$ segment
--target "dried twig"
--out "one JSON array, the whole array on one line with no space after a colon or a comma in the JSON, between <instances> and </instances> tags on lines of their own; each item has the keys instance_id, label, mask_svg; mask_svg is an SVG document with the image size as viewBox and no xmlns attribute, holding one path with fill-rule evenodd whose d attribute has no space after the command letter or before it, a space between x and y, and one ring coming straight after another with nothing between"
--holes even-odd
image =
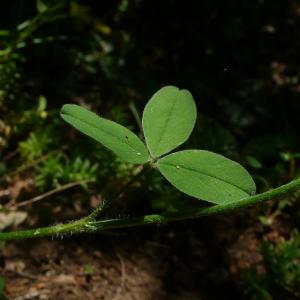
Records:
<instances>
[{"instance_id":1,"label":"dried twig","mask_svg":"<svg viewBox=\"0 0 300 300\"><path fill-rule=\"evenodd\" d=\"M40 201L50 196L61 192L74 187L80 185L91 182L95 181L93 180L82 180L80 181L72 182L56 188L54 189L37 196L27 200L17 203L10 207L10 208L15 209Z\"/></svg>"}]
</instances>

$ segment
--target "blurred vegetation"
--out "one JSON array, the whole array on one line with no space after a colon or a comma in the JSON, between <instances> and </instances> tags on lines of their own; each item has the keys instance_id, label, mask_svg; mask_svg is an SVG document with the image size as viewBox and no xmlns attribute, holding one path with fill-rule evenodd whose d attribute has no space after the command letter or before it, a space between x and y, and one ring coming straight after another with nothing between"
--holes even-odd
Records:
<instances>
[{"instance_id":1,"label":"blurred vegetation","mask_svg":"<svg viewBox=\"0 0 300 300\"><path fill-rule=\"evenodd\" d=\"M261 192L295 178L300 173L300 134L298 118L300 110L300 4L294 0L280 1L263 0L247 1L195 1L187 2L168 0L159 2L136 0L105 1L53 0L33 1L18 0L2 2L0 16L0 202L3 210L9 210L22 202L50 191L57 190L50 198L22 208L37 218L40 225L68 219L75 215L84 214L125 183L137 172L136 167L122 163L99 145L74 131L59 119L58 111L63 103L78 103L131 128L140 134L140 119L141 109L147 100L160 86L172 84L189 89L196 100L200 116L190 142L185 148L194 147L216 151L241 162L254 177ZM299 207L296 195L277 204L272 203L249 216L254 221L272 227L272 220L288 217L289 234L277 243L264 242L260 250L266 273L260 274L251 269L242 274L238 280L241 292L248 299L290 299L299 297L300 260ZM159 177L152 173L146 173L117 200L117 210L113 205L108 213L110 218L118 214L126 216L152 211L175 211L185 206L202 204L177 192ZM71 183L79 183L66 193L62 187ZM27 219L27 226L36 224Z\"/></svg>"},{"instance_id":2,"label":"blurred vegetation","mask_svg":"<svg viewBox=\"0 0 300 300\"><path fill-rule=\"evenodd\" d=\"M276 297L280 296L286 299L298 299L300 294L299 288L300 272L300 266L299 262L300 256L300 234L296 231L291 237L291 239L287 241L283 241L276 245L272 243L268 242L263 243L261 248L264 270L259 274L252 269L242 272L242 281L245 286L245 294L251 299L274 299L272 295Z\"/></svg>"}]
</instances>

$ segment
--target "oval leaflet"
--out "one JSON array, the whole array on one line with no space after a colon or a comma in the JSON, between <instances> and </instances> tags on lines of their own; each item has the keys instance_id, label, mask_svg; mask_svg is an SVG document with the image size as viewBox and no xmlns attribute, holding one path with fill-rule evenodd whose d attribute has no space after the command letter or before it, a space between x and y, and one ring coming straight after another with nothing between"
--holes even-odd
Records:
<instances>
[{"instance_id":1,"label":"oval leaflet","mask_svg":"<svg viewBox=\"0 0 300 300\"><path fill-rule=\"evenodd\" d=\"M156 158L173 150L186 141L190 135L194 127L196 119L196 105L190 92L186 90L181 90L173 86L167 86L162 88L154 94L147 104L144 110L142 123L147 146L153 158Z\"/></svg>"},{"instance_id":2,"label":"oval leaflet","mask_svg":"<svg viewBox=\"0 0 300 300\"><path fill-rule=\"evenodd\" d=\"M62 107L60 114L62 118L78 130L99 142L112 151L123 160L126 162L141 164L147 162L149 159L149 154L143 142L131 131L125 127L115 122L100 117L88 110L77 105L67 104Z\"/></svg>"},{"instance_id":3,"label":"oval leaflet","mask_svg":"<svg viewBox=\"0 0 300 300\"><path fill-rule=\"evenodd\" d=\"M157 166L162 175L174 186L181 191L196 198L217 204L223 204L244 199L254 194L256 189L254 181L247 171L239 164L221 155L212 152L201 150L186 150L173 153L162 158L157 161Z\"/></svg>"}]
</instances>

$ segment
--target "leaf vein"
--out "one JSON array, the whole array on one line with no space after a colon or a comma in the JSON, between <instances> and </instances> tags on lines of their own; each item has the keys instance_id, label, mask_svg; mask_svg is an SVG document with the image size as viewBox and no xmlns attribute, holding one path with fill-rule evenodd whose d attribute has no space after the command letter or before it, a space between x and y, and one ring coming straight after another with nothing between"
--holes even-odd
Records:
<instances>
[{"instance_id":1,"label":"leaf vein","mask_svg":"<svg viewBox=\"0 0 300 300\"><path fill-rule=\"evenodd\" d=\"M242 188L238 186L237 185L223 179L218 177L196 169L191 168L184 166L180 166L180 168L188 170L198 174L200 173L208 177L211 177L223 182L229 185L231 185L244 192L248 195L250 196L251 194L249 192ZM168 165L173 167L177 170L176 166L174 164L162 162L161 164Z\"/></svg>"},{"instance_id":2,"label":"leaf vein","mask_svg":"<svg viewBox=\"0 0 300 300\"><path fill-rule=\"evenodd\" d=\"M126 145L134 151L139 151L137 150L130 145L127 141L123 141L121 138L114 134L105 130L102 127L101 129L97 126L94 125L94 124L82 119L83 118L77 117L75 117L70 114L64 112L64 114L76 120L76 119L83 123L84 123L89 126L96 129L101 131L108 135L112 136L112 137L121 142L121 143ZM110 120L106 120L104 121L108 121Z\"/></svg>"},{"instance_id":3,"label":"leaf vein","mask_svg":"<svg viewBox=\"0 0 300 300\"><path fill-rule=\"evenodd\" d=\"M166 120L163 127L162 132L162 133L159 138L154 148L157 152L157 150L159 147L166 133L168 125L170 119L175 106L179 98L178 95L177 95L170 109L166 118Z\"/></svg>"}]
</instances>

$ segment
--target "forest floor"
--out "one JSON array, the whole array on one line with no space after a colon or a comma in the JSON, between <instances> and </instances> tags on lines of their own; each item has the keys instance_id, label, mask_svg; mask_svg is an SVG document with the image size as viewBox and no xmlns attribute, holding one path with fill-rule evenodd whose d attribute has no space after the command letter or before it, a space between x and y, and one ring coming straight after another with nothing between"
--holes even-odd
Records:
<instances>
[{"instance_id":1,"label":"forest floor","mask_svg":"<svg viewBox=\"0 0 300 300\"><path fill-rule=\"evenodd\" d=\"M258 249L263 228L259 223L246 227L239 226L239 216L225 215L198 220L174 223L157 227L146 227L95 235L58 238L49 238L6 243L0 251L0 271L6 283L5 291L8 299L22 300L29 299L85 299L162 300L169 299L182 300L205 299L238 299L240 294L235 281L241 269L255 266L259 271L261 258ZM271 240L277 239L285 232L279 232L285 227L279 224L263 236Z\"/></svg>"}]
</instances>

